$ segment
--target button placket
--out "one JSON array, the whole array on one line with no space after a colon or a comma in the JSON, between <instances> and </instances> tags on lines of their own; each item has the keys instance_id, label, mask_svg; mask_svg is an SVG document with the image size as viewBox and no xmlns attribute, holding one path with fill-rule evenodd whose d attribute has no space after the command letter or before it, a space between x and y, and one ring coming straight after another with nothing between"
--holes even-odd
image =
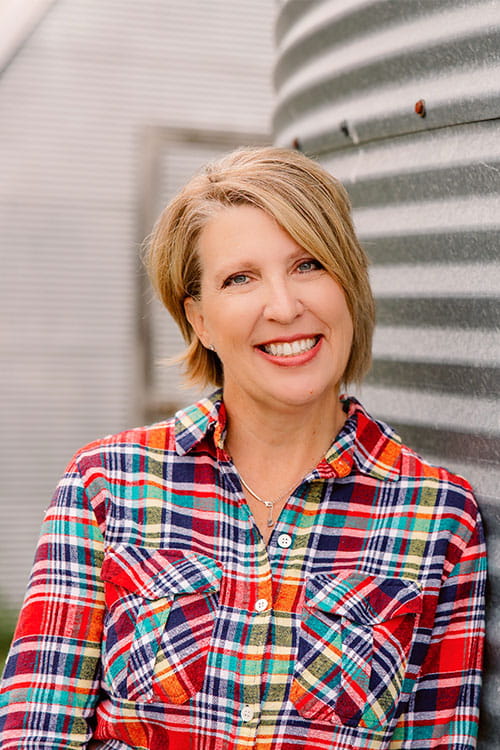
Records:
<instances>
[{"instance_id":1,"label":"button placket","mask_svg":"<svg viewBox=\"0 0 500 750\"><path fill-rule=\"evenodd\" d=\"M240 595L239 605L246 613L248 629L245 645L241 652L241 663L240 700L235 717L240 725L239 735L242 745L253 747L260 723L262 681L266 663L266 648L272 611L273 594L270 562L267 548L263 543L251 547L254 553L253 559L248 562L248 573L247 586L242 585L238 591Z\"/></svg>"}]
</instances>

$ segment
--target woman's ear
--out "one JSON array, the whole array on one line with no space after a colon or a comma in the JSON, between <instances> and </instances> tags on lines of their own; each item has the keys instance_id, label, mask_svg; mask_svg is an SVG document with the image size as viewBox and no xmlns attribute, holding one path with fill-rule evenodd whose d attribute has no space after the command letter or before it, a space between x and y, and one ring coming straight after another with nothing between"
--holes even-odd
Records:
<instances>
[{"instance_id":1,"label":"woman's ear","mask_svg":"<svg viewBox=\"0 0 500 750\"><path fill-rule=\"evenodd\" d=\"M184 308L185 314L195 333L203 346L210 349L210 340L204 324L204 318L200 301L192 297L186 297L184 300Z\"/></svg>"}]
</instances>

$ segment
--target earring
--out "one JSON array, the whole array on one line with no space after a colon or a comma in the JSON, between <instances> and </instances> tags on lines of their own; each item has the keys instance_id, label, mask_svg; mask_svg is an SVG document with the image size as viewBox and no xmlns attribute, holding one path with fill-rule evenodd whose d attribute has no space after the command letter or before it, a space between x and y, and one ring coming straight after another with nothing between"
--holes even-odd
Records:
<instances>
[{"instance_id":1,"label":"earring","mask_svg":"<svg viewBox=\"0 0 500 750\"><path fill-rule=\"evenodd\" d=\"M212 343L211 345L210 343L209 349L214 352L215 352L215 348Z\"/></svg>"}]
</instances>

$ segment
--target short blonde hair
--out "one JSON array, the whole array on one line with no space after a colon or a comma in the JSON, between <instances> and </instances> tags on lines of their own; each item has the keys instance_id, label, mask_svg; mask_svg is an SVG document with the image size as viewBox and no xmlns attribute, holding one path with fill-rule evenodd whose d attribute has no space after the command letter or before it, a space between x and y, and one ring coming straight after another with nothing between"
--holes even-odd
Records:
<instances>
[{"instance_id":1,"label":"short blonde hair","mask_svg":"<svg viewBox=\"0 0 500 750\"><path fill-rule=\"evenodd\" d=\"M244 204L258 207L274 218L283 229L325 267L343 288L352 319L354 332L350 355L342 380L343 384L361 381L371 365L371 346L374 323L374 302L368 278L368 260L355 234L352 222L350 202L343 186L317 163L297 151L272 147L240 149L208 165L190 180L177 196L168 204L158 219L150 239L145 258L151 280L162 301L177 323L188 347L180 359L184 361L188 383L204 385L210 384L223 385L222 365L216 353L205 348L198 339L185 314L184 301L187 297L199 298L201 271L197 250L198 238L205 225L220 208Z\"/></svg>"}]
</instances>

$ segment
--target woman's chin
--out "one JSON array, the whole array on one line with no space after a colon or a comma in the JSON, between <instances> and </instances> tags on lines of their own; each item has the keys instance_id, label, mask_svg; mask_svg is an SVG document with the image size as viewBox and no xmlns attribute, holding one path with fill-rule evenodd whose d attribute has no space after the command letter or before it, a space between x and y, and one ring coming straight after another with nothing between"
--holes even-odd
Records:
<instances>
[{"instance_id":1,"label":"woman's chin","mask_svg":"<svg viewBox=\"0 0 500 750\"><path fill-rule=\"evenodd\" d=\"M327 411L338 398L338 387L330 385L326 388L322 388L309 384L301 385L297 383L289 384L287 386L277 389L269 393L269 397L270 408L278 411L287 410L302 409L306 407L310 409L317 407L319 411L323 410Z\"/></svg>"}]
</instances>

